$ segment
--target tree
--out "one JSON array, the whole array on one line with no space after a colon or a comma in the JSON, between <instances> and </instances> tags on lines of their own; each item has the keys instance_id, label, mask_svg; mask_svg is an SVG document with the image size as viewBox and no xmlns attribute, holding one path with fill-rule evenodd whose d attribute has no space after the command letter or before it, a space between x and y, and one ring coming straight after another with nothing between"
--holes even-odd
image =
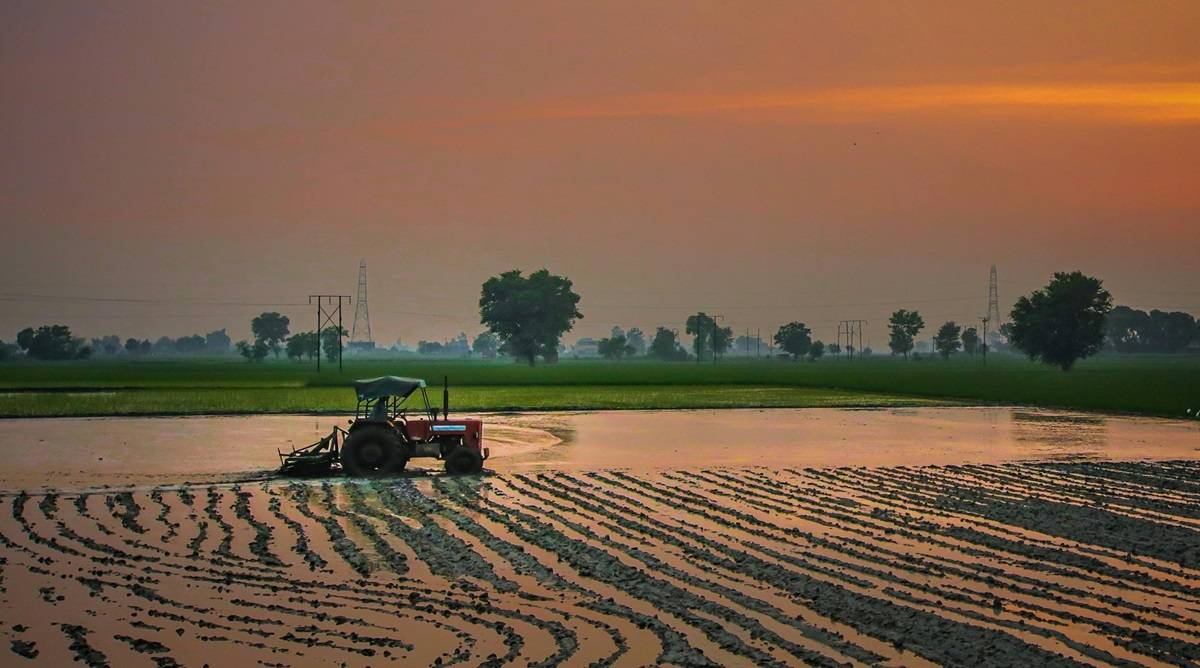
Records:
<instances>
[{"instance_id":1,"label":"tree","mask_svg":"<svg viewBox=\"0 0 1200 668\"><path fill-rule=\"evenodd\" d=\"M441 355L445 353L445 347L441 342L421 340L418 342L417 351L419 355Z\"/></svg>"},{"instance_id":2,"label":"tree","mask_svg":"<svg viewBox=\"0 0 1200 668\"><path fill-rule=\"evenodd\" d=\"M728 349L733 339L732 329L728 327L722 328L717 326L715 318L701 311L687 319L685 332L694 336L693 346L698 362L703 358L705 352L709 352L714 360Z\"/></svg>"},{"instance_id":3,"label":"tree","mask_svg":"<svg viewBox=\"0 0 1200 668\"><path fill-rule=\"evenodd\" d=\"M1150 317L1145 311L1134 309L1123 305L1119 305L1112 309L1106 317L1106 345L1119 352L1137 352L1145 346L1150 327Z\"/></svg>"},{"instance_id":4,"label":"tree","mask_svg":"<svg viewBox=\"0 0 1200 668\"><path fill-rule=\"evenodd\" d=\"M175 341L166 335L160 337L152 344L151 351L158 355L169 355L175 352Z\"/></svg>"},{"instance_id":5,"label":"tree","mask_svg":"<svg viewBox=\"0 0 1200 668\"><path fill-rule=\"evenodd\" d=\"M819 358L823 356L825 352L825 345L821 340L816 340L810 344L807 351L807 355L810 362L814 362Z\"/></svg>"},{"instance_id":6,"label":"tree","mask_svg":"<svg viewBox=\"0 0 1200 668\"><path fill-rule=\"evenodd\" d=\"M1057 366L1064 370L1070 370L1078 359L1089 357L1100 350L1105 336L1105 319L1112 306L1111 294L1103 288L1100 280L1076 271L1071 273L1057 272L1047 286L1019 299L1011 311L1010 343L1031 359Z\"/></svg>"},{"instance_id":7,"label":"tree","mask_svg":"<svg viewBox=\"0 0 1200 668\"><path fill-rule=\"evenodd\" d=\"M602 338L598 343L597 349L600 355L606 359L615 360L619 360L624 357L633 355L634 351L633 347L629 345L624 335L618 335L607 338Z\"/></svg>"},{"instance_id":8,"label":"tree","mask_svg":"<svg viewBox=\"0 0 1200 668\"><path fill-rule=\"evenodd\" d=\"M232 342L225 329L220 329L208 333L205 337L207 352L217 354L224 354L229 352Z\"/></svg>"},{"instance_id":9,"label":"tree","mask_svg":"<svg viewBox=\"0 0 1200 668\"><path fill-rule=\"evenodd\" d=\"M116 355L122 348L121 341L117 335L109 335L107 336L91 338L90 343L93 353L111 356Z\"/></svg>"},{"instance_id":10,"label":"tree","mask_svg":"<svg viewBox=\"0 0 1200 668\"><path fill-rule=\"evenodd\" d=\"M1149 313L1149 321L1151 336L1151 345L1156 351L1174 353L1184 350L1195 338L1196 326L1196 319L1189 314L1177 311L1173 312L1166 312L1155 309Z\"/></svg>"},{"instance_id":11,"label":"tree","mask_svg":"<svg viewBox=\"0 0 1200 668\"><path fill-rule=\"evenodd\" d=\"M443 345L443 354L464 357L469 356L471 351L467 336L461 332L457 337L447 340Z\"/></svg>"},{"instance_id":12,"label":"tree","mask_svg":"<svg viewBox=\"0 0 1200 668\"><path fill-rule=\"evenodd\" d=\"M901 309L893 313L889 320L889 329L890 333L889 344L893 354L903 354L907 358L914 345L915 338L925 324L919 313L920 312Z\"/></svg>"},{"instance_id":13,"label":"tree","mask_svg":"<svg viewBox=\"0 0 1200 668\"><path fill-rule=\"evenodd\" d=\"M135 338L128 338L125 342L124 347L127 352L132 355L144 355L150 352L152 345L148 339L139 341Z\"/></svg>"},{"instance_id":14,"label":"tree","mask_svg":"<svg viewBox=\"0 0 1200 668\"><path fill-rule=\"evenodd\" d=\"M977 330L973 326L963 330L961 337L963 351L972 357L979 350L980 342L980 338Z\"/></svg>"},{"instance_id":15,"label":"tree","mask_svg":"<svg viewBox=\"0 0 1200 668\"><path fill-rule=\"evenodd\" d=\"M207 349L205 336L196 335L181 337L175 341L175 350L180 353L187 354L192 354L201 352Z\"/></svg>"},{"instance_id":16,"label":"tree","mask_svg":"<svg viewBox=\"0 0 1200 668\"><path fill-rule=\"evenodd\" d=\"M699 362L709 348L709 338L715 328L715 321L702 311L694 315L688 317L685 326L685 332L693 337L693 350Z\"/></svg>"},{"instance_id":17,"label":"tree","mask_svg":"<svg viewBox=\"0 0 1200 668\"><path fill-rule=\"evenodd\" d=\"M342 339L348 336L348 332L344 327L334 326L329 326L324 329L321 334L321 342L327 361L332 362L338 361L342 348Z\"/></svg>"},{"instance_id":18,"label":"tree","mask_svg":"<svg viewBox=\"0 0 1200 668\"><path fill-rule=\"evenodd\" d=\"M732 344L733 338L733 331L731 327L718 327L714 330L712 343L714 358L722 356L727 352Z\"/></svg>"},{"instance_id":19,"label":"tree","mask_svg":"<svg viewBox=\"0 0 1200 668\"><path fill-rule=\"evenodd\" d=\"M263 360L269 352L269 348L265 342L257 339L252 345L243 339L236 344L236 348L239 354L245 358L248 362L259 362Z\"/></svg>"},{"instance_id":20,"label":"tree","mask_svg":"<svg viewBox=\"0 0 1200 668\"><path fill-rule=\"evenodd\" d=\"M472 342L472 348L475 353L486 359L492 359L496 357L499 343L496 336L490 332L486 331L477 335Z\"/></svg>"},{"instance_id":21,"label":"tree","mask_svg":"<svg viewBox=\"0 0 1200 668\"><path fill-rule=\"evenodd\" d=\"M935 335L934 340L934 347L937 351L944 359L948 360L952 354L956 353L961 348L961 340L960 340L962 328L952 321L948 321L941 326Z\"/></svg>"},{"instance_id":22,"label":"tree","mask_svg":"<svg viewBox=\"0 0 1200 668\"><path fill-rule=\"evenodd\" d=\"M648 349L648 355L654 358L665 361L684 361L688 360L688 354L679 343L675 331L662 327L658 327Z\"/></svg>"},{"instance_id":23,"label":"tree","mask_svg":"<svg viewBox=\"0 0 1200 668\"><path fill-rule=\"evenodd\" d=\"M297 332L289 337L286 344L286 354L289 359L299 360L305 358L312 360L319 354L319 347L318 338L315 332L311 331Z\"/></svg>"},{"instance_id":24,"label":"tree","mask_svg":"<svg viewBox=\"0 0 1200 668\"><path fill-rule=\"evenodd\" d=\"M1185 350L1197 337L1196 319L1188 313L1154 310L1147 312L1121 305L1114 308L1107 314L1105 321L1105 346L1122 353L1139 352L1179 352Z\"/></svg>"},{"instance_id":25,"label":"tree","mask_svg":"<svg viewBox=\"0 0 1200 668\"><path fill-rule=\"evenodd\" d=\"M793 357L793 361L797 360L808 352L812 344L811 331L804 323L794 321L780 327L773 339L775 344Z\"/></svg>"},{"instance_id":26,"label":"tree","mask_svg":"<svg viewBox=\"0 0 1200 668\"><path fill-rule=\"evenodd\" d=\"M482 286L479 304L482 323L498 338L504 350L533 366L539 354L548 361L557 361L560 338L582 315L577 308L580 296L572 290L572 282L567 278L551 274L544 268L525 277L516 269L488 279Z\"/></svg>"},{"instance_id":27,"label":"tree","mask_svg":"<svg viewBox=\"0 0 1200 668\"><path fill-rule=\"evenodd\" d=\"M832 343L827 345L826 350L827 353L834 356L840 355L842 349L839 343Z\"/></svg>"},{"instance_id":28,"label":"tree","mask_svg":"<svg viewBox=\"0 0 1200 668\"><path fill-rule=\"evenodd\" d=\"M26 328L17 334L17 346L32 359L47 360L84 359L91 355L92 348L73 336L69 327L62 325L44 325L36 329Z\"/></svg>"},{"instance_id":29,"label":"tree","mask_svg":"<svg viewBox=\"0 0 1200 668\"><path fill-rule=\"evenodd\" d=\"M275 312L264 312L252 320L251 329L256 341L260 341L266 344L278 359L280 349L280 344L287 339L289 332L290 318Z\"/></svg>"},{"instance_id":30,"label":"tree","mask_svg":"<svg viewBox=\"0 0 1200 668\"><path fill-rule=\"evenodd\" d=\"M625 332L628 343L633 349L633 355L642 355L646 354L647 345L644 332L640 328L634 327Z\"/></svg>"}]
</instances>

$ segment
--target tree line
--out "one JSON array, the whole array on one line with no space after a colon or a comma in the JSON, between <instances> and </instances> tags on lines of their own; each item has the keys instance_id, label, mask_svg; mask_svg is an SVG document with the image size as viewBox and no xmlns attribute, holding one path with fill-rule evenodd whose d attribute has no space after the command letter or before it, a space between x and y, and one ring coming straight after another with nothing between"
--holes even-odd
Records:
<instances>
[{"instance_id":1,"label":"tree line","mask_svg":"<svg viewBox=\"0 0 1200 668\"><path fill-rule=\"evenodd\" d=\"M1124 306L1113 308L1111 296L1098 279L1075 272L1055 274L1047 286L1017 300L1009 314L1010 322L997 326L1012 347L1031 358L1069 370L1075 362L1105 349L1121 352L1180 352L1200 342L1200 327L1194 317L1183 312L1143 311ZM419 354L464 356L473 351L486 359L502 355L530 364L557 361L564 348L560 339L583 316L578 307L580 299L569 279L540 269L526 276L514 269L484 281L479 302L481 323L487 328L468 345L466 333L444 342L420 341ZM228 353L231 342L225 329L173 339L164 336L153 342L112 335L85 340L74 336L65 325L46 325L19 331L15 346L0 344L0 360L20 352L31 358L45 360L83 359L97 354L116 355ZM689 316L683 324L684 333L693 336L690 351L681 343L677 329L658 326L651 338L634 326L627 331L615 326L610 336L594 341L598 355L615 360L642 355L663 361L717 360L729 350L734 340L732 328L717 322L721 318L701 311ZM252 340L240 340L232 347L251 363L284 352L290 360L313 359L322 352L331 361L338 358L348 332L340 327L291 333L289 317L276 312L264 312L251 321ZM815 339L805 322L793 321L780 326L771 341L792 360L813 362L827 354L842 354L843 347ZM988 350L979 330L950 321L939 326L932 338L933 351L947 359L961 351L971 356ZM890 353L908 358L926 324L918 310L898 309L887 320ZM849 343L844 350L849 354L869 354L869 350L856 351Z\"/></svg>"},{"instance_id":2,"label":"tree line","mask_svg":"<svg viewBox=\"0 0 1200 668\"><path fill-rule=\"evenodd\" d=\"M152 342L148 339L127 338L123 340L116 334L86 339L75 336L68 326L56 324L25 328L17 334L15 345L0 344L0 360L20 352L32 359L43 360L65 360L107 356L112 357L118 356L227 354L230 349L230 338L224 329L216 330L205 335L198 334L174 338L163 336Z\"/></svg>"}]
</instances>

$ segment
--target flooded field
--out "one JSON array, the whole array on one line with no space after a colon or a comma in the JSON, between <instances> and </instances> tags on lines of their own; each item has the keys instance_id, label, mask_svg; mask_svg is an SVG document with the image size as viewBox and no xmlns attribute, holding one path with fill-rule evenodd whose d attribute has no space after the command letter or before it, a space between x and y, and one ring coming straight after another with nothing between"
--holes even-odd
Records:
<instances>
[{"instance_id":1,"label":"flooded field","mask_svg":"<svg viewBox=\"0 0 1200 668\"><path fill-rule=\"evenodd\" d=\"M381 665L587 666L876 665L1198 665L1200 654L1200 424L1001 408L868 411L774 410L488 415L489 470L484 476L446 477L432 469L386 480L282 480L268 476L276 447L309 442L334 422L308 417L0 421L6 463L0 500L0 651L3 665Z\"/></svg>"},{"instance_id":2,"label":"flooded field","mask_svg":"<svg viewBox=\"0 0 1200 668\"><path fill-rule=\"evenodd\" d=\"M987 463L1033 460L1106 459L1110 460L1183 459L1200 456L1200 423L1165 419L1120 417L1021 408L993 407L986 408L701 410L501 414L486 414L485 442L493 453L486 467L495 472L609 468L656 469L701 466L868 466ZM247 417L19 419L0 421L0 448L6 464L0 468L0 489L20 489L216 482L262 477L278 466L277 451L316 441L343 418L302 416ZM436 460L414 460L413 468L438 468Z\"/></svg>"},{"instance_id":3,"label":"flooded field","mask_svg":"<svg viewBox=\"0 0 1200 668\"><path fill-rule=\"evenodd\" d=\"M571 471L356 482L278 482L84 493L10 494L0 499L0 543L4 557L0 607L7 666L31 657L40 665L372 665L724 665L1196 665L1200 660L1200 469L1195 462L1107 463L1092 462L882 468L699 467L684 471Z\"/></svg>"}]
</instances>

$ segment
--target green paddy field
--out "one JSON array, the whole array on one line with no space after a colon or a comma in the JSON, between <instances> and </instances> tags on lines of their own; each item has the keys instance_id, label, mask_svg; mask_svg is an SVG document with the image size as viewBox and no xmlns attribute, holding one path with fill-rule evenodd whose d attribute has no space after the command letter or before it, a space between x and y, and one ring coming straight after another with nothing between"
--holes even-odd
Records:
<instances>
[{"instance_id":1,"label":"green paddy field","mask_svg":"<svg viewBox=\"0 0 1200 668\"><path fill-rule=\"evenodd\" d=\"M341 413L354 409L354 396L348 385L353 379L391 374L423 377L436 386L447 376L452 386L452 411L651 409L751 407L883 407L955 404L1021 404L1105 412L1184 417L1188 408L1200 408L1200 356L1103 356L1081 362L1074 371L1064 372L1014 356L991 355L986 367L976 358L905 360L880 356L863 360L824 359L816 363L779 361L723 361L715 365L691 363L568 361L533 368L509 362L404 360L349 360L341 374L325 365L318 375L313 364L278 361L250 364L236 359L202 360L83 361L48 363L13 362L0 365L0 417L293 413Z\"/></svg>"}]
</instances>

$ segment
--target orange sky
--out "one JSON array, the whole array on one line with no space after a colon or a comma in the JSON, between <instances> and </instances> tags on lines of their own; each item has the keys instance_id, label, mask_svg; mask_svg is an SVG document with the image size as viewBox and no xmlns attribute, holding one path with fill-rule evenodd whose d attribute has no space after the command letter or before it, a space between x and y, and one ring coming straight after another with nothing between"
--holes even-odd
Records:
<instances>
[{"instance_id":1,"label":"orange sky","mask_svg":"<svg viewBox=\"0 0 1200 668\"><path fill-rule=\"evenodd\" d=\"M585 318L568 340L620 326L677 325L695 309L721 313L739 333L799 318L830 339L840 318L869 318L875 349L884 348L882 322L893 308L918 307L931 323L983 315L988 265L999 264L1004 305L1059 270L1080 269L1102 276L1120 302L1200 312L1200 2L597 3L588 9L576 3L56 3L12 1L0 5L0 216L6 235L0 263L0 339L28 324L63 321L84 334L179 335L225 326L241 337L259 304L302 302L308 292L353 292L358 258L370 263L373 326L381 343L477 332L478 284L498 270L547 267L575 279ZM112 298L147 301L25 301L29 295ZM307 326L307 308L280 306Z\"/></svg>"}]
</instances>

